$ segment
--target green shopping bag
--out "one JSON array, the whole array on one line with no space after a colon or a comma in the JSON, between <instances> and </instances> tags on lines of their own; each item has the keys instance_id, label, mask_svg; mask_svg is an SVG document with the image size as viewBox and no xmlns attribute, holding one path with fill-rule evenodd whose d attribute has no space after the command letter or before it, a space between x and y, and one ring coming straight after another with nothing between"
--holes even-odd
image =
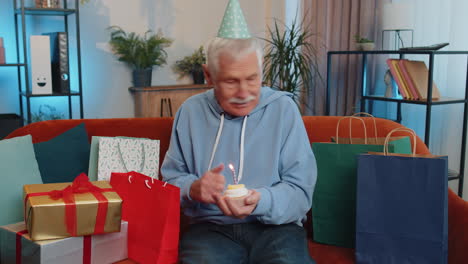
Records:
<instances>
[{"instance_id":1,"label":"green shopping bag","mask_svg":"<svg viewBox=\"0 0 468 264\"><path fill-rule=\"evenodd\" d=\"M391 137L389 144L393 146L394 153L403 154L411 154L411 147L410 138L407 136L403 136L399 137ZM379 145L383 146L386 137L375 137L373 138L368 138L366 143L364 138L338 138L339 144L349 144L372 145ZM335 137L332 137L331 141L336 142Z\"/></svg>"},{"instance_id":2,"label":"green shopping bag","mask_svg":"<svg viewBox=\"0 0 468 264\"><path fill-rule=\"evenodd\" d=\"M313 143L312 147L317 163L317 180L313 196L312 212L313 237L316 242L351 248L355 246L356 196L357 160L357 156L362 153L383 151L383 145L357 144L321 143ZM411 146L409 138L404 138L392 141L389 145L389 152L395 153L395 149L402 153L411 153ZM364 124L362 119L355 117L346 117L342 119L348 118L359 119Z\"/></svg>"},{"instance_id":3,"label":"green shopping bag","mask_svg":"<svg viewBox=\"0 0 468 264\"><path fill-rule=\"evenodd\" d=\"M338 137L338 129L336 137L331 137L331 142L338 142L341 144L362 144L379 145L383 145L387 137L377 137L377 127L376 122L374 116L368 113L362 112L358 113L354 113L352 117L344 117L350 119L350 124L349 137L346 138L342 137ZM366 115L372 118L374 130L373 137L367 137L367 131L363 132L365 133L364 137L352 137L351 120L357 115ZM411 147L410 138L407 136L398 136L394 137L389 137L390 144L394 146L394 152L401 154L411 154ZM363 124L365 128L365 123L363 123Z\"/></svg>"}]
</instances>

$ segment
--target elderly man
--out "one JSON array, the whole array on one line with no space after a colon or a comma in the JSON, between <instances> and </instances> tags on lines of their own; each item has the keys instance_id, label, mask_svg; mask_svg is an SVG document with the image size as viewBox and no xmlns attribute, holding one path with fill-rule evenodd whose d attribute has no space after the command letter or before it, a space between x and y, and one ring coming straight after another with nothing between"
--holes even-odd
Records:
<instances>
[{"instance_id":1,"label":"elderly man","mask_svg":"<svg viewBox=\"0 0 468 264\"><path fill-rule=\"evenodd\" d=\"M230 0L218 36L209 43L207 51L207 65L203 66L207 82L215 88L194 96L185 101L176 114L170 144L161 169L164 180L181 188L181 204L186 215L190 217L191 223L189 229L183 236L180 243L180 261L184 263L315 263L308 254L306 234L302 224L311 205L317 170L314 156L299 111L290 94L262 87L262 48L256 40L250 37L246 28L237 26L246 25L237 0ZM238 198L231 198L225 194L226 185L238 184L244 184L249 190L245 196ZM241 18L241 21L228 21L233 18ZM224 167L229 164L230 169Z\"/></svg>"},{"instance_id":2,"label":"elderly man","mask_svg":"<svg viewBox=\"0 0 468 264\"><path fill-rule=\"evenodd\" d=\"M191 226L180 242L180 256L182 263L313 263L308 254L305 231L301 224L310 207L316 179L316 164L299 111L289 94L261 86L262 76L262 49L254 39L228 39L216 38L210 44L207 51L207 64L204 68L206 80L216 88L204 93L191 97L182 106L176 115L169 149L161 169L164 180L181 188L181 201L185 214L191 217ZM239 199L230 198L223 195L226 185L235 182L229 170L224 168L228 162L237 168L239 181L249 189L249 194Z\"/></svg>"}]
</instances>

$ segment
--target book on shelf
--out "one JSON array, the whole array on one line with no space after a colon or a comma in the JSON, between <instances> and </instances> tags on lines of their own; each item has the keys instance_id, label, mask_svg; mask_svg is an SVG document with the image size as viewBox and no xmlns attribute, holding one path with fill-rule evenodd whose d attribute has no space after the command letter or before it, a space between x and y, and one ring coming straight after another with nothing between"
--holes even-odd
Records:
<instances>
[{"instance_id":1,"label":"book on shelf","mask_svg":"<svg viewBox=\"0 0 468 264\"><path fill-rule=\"evenodd\" d=\"M388 65L393 78L397 84L399 90L404 99L410 99L411 97L406 87L406 83L405 83L402 75L398 67L398 60L396 59L387 59L387 65Z\"/></svg>"},{"instance_id":2,"label":"book on shelf","mask_svg":"<svg viewBox=\"0 0 468 264\"><path fill-rule=\"evenodd\" d=\"M415 100L427 100L428 88L428 78L429 72L427 67L424 61L415 61L404 59L387 59L387 64L393 77L397 84L398 88L404 99ZM432 100L437 100L441 97L438 89L433 81L432 88Z\"/></svg>"},{"instance_id":3,"label":"book on shelf","mask_svg":"<svg viewBox=\"0 0 468 264\"><path fill-rule=\"evenodd\" d=\"M53 32L51 33L44 33L43 35L49 36L50 40L51 69L52 77L52 89L54 93L70 93L69 66L68 41L66 32Z\"/></svg>"},{"instance_id":4,"label":"book on shelf","mask_svg":"<svg viewBox=\"0 0 468 264\"><path fill-rule=\"evenodd\" d=\"M5 55L5 51L3 39L4 38L0 37L0 64L5 64L6 62Z\"/></svg>"},{"instance_id":5,"label":"book on shelf","mask_svg":"<svg viewBox=\"0 0 468 264\"><path fill-rule=\"evenodd\" d=\"M421 96L420 99L423 100L427 100L428 90L428 81L429 71L424 61L416 61L408 60L403 62L406 69L416 89ZM432 86L432 100L436 100L440 99L440 93L433 79Z\"/></svg>"},{"instance_id":6,"label":"book on shelf","mask_svg":"<svg viewBox=\"0 0 468 264\"><path fill-rule=\"evenodd\" d=\"M401 72L406 84L409 91L412 95L412 97L416 100L418 100L422 98L421 96L415 87L414 83L407 70L405 65L406 59L400 59L398 62L398 66Z\"/></svg>"}]
</instances>

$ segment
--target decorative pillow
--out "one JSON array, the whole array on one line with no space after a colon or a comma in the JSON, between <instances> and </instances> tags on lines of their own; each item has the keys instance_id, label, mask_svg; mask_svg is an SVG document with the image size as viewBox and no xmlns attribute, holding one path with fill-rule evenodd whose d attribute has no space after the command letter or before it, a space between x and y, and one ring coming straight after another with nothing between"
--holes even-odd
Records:
<instances>
[{"instance_id":1,"label":"decorative pillow","mask_svg":"<svg viewBox=\"0 0 468 264\"><path fill-rule=\"evenodd\" d=\"M86 173L88 170L89 155L90 147L88 140L86 129L84 123L83 123L71 129L48 141L34 144L34 148L42 179L44 183L52 183L71 182L81 173Z\"/></svg>"},{"instance_id":2,"label":"decorative pillow","mask_svg":"<svg viewBox=\"0 0 468 264\"><path fill-rule=\"evenodd\" d=\"M0 225L5 225L15 223L23 220L23 185L30 184L41 184L42 182L39 170L34 151L31 134L26 136L18 137L0 141L0 191Z\"/></svg>"}]
</instances>

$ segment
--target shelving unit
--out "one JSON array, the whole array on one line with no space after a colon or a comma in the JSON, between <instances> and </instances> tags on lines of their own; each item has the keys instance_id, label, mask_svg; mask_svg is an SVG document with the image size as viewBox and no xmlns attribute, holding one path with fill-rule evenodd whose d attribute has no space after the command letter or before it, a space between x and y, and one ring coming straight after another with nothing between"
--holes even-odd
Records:
<instances>
[{"instance_id":1,"label":"shelving unit","mask_svg":"<svg viewBox=\"0 0 468 264\"><path fill-rule=\"evenodd\" d=\"M381 51L330 51L327 55L327 85L326 108L326 114L330 115L331 70L332 62L332 56L343 55L356 55L361 56L361 73L362 83L360 88L361 98L360 107L362 112L369 112L369 102L376 101L395 102L397 105L397 112L395 121L400 123L402 119L401 108L401 104L413 104L426 106L425 119L425 131L424 142L429 148L430 138L430 132L432 108L434 106L452 104L464 104L461 147L459 172L449 171L449 180L459 180L458 185L458 195L462 197L463 190L466 148L466 138L468 119L468 51L431 51L427 50L415 51L405 51L383 50ZM428 92L427 96L428 100L411 100L378 96L368 94L366 77L368 74L368 56L377 54L386 55L398 55L401 60L407 55L427 55L429 59L428 71L429 69L428 80ZM432 100L432 90L434 67L434 63L436 55L463 56L467 59L467 68L465 90L465 98L453 98L443 97L437 100Z\"/></svg>"},{"instance_id":2,"label":"shelving unit","mask_svg":"<svg viewBox=\"0 0 468 264\"><path fill-rule=\"evenodd\" d=\"M4 67L17 66L25 66L25 64L19 63L7 63L3 64L0 64L0 67Z\"/></svg>"},{"instance_id":3,"label":"shelving unit","mask_svg":"<svg viewBox=\"0 0 468 264\"><path fill-rule=\"evenodd\" d=\"M26 8L28 7L16 9L18 8L15 7L15 14L18 14L22 15L23 14L22 10L24 10L24 14L29 15L39 15L60 16L65 16L70 15L75 13L78 8L77 6L77 9L67 9L64 4L65 8L61 9L62 8ZM21 5L24 6L24 4Z\"/></svg>"},{"instance_id":4,"label":"shelving unit","mask_svg":"<svg viewBox=\"0 0 468 264\"><path fill-rule=\"evenodd\" d=\"M68 108L69 118L73 119L72 97L77 96L79 100L80 119L84 117L83 110L82 76L81 65L80 32L79 19L79 0L73 0L74 8L70 9L66 0L61 0L62 8L34 8L25 6L25 0L13 0L16 44L17 58L17 63L0 64L3 67L17 67L18 83L18 91L20 114L21 118L31 124L31 98L38 97L68 97ZM26 16L54 16L63 17L64 31L67 35L67 40L70 41L69 34L69 17L74 15L75 22L77 70L77 76L70 73L70 79L77 78L78 87L78 91L71 91L68 93L37 94L31 94L31 84L29 72L28 40ZM70 47L68 44L68 53L69 57L73 55L70 51ZM26 105L26 111L24 111L24 102Z\"/></svg>"}]
</instances>

